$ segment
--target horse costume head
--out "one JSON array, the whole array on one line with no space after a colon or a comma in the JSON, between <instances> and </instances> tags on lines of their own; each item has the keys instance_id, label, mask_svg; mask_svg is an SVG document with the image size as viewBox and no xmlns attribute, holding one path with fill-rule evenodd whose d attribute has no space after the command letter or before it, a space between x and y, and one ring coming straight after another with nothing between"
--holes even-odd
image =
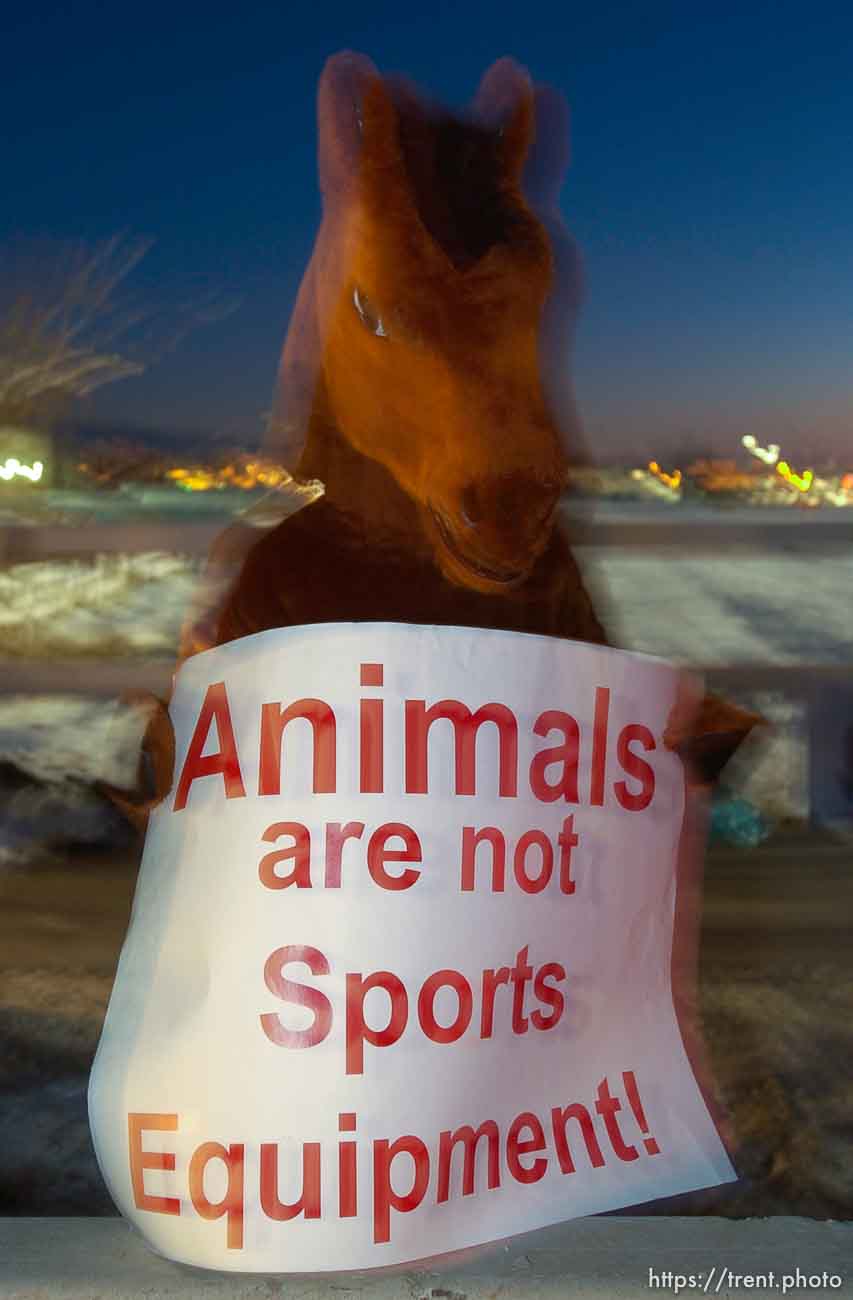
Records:
<instances>
[{"instance_id":1,"label":"horse costume head","mask_svg":"<svg viewBox=\"0 0 853 1300\"><path fill-rule=\"evenodd\" d=\"M292 470L296 481L226 530L213 546L199 600L185 627L180 657L268 628L328 621L402 621L501 628L600 643L607 641L555 510L570 467L584 459L568 370L568 355L581 294L579 257L559 214L558 198L568 159L567 111L560 95L532 85L525 71L506 58L486 72L470 111L454 115L428 102L403 81L383 78L363 55L343 54L328 60L319 87L319 158L324 217L285 340L265 452ZM759 718L709 696L700 702L686 694L674 711L664 743L682 753L697 782L710 783ZM147 728L136 792L101 787L139 827L171 787L175 743L167 709L157 702Z\"/></svg>"},{"instance_id":2,"label":"horse costume head","mask_svg":"<svg viewBox=\"0 0 853 1300\"><path fill-rule=\"evenodd\" d=\"M351 503L359 488L353 453L383 467L414 508L442 571L455 584L493 593L523 581L547 545L558 500L567 480L569 448L577 462L577 425L571 393L565 389L566 354L580 295L579 259L558 215L557 199L568 155L566 112L560 96L546 89L534 90L526 73L508 58L486 72L470 112L455 116L427 102L404 83L381 78L366 58L345 53L328 61L319 88L319 160L324 216L284 346L268 452ZM373 488L369 509L381 510Z\"/></svg>"}]
</instances>

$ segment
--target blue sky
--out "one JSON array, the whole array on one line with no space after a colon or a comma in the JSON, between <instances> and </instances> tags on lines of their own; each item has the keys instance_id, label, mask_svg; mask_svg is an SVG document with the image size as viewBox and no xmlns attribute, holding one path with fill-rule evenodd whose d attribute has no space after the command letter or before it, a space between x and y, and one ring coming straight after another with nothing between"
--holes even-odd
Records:
<instances>
[{"instance_id":1,"label":"blue sky","mask_svg":"<svg viewBox=\"0 0 853 1300\"><path fill-rule=\"evenodd\" d=\"M365 51L383 71L401 71L452 105L466 102L488 63L509 53L564 92L572 108L573 159L562 208L586 258L587 294L573 363L587 439L606 456L646 449L734 448L741 432L780 442L792 460L816 453L853 456L853 7L846 4L484 4L289 4L101 6L79 3L8 10L0 35L4 52L0 113L13 130L4 147L0 242L19 235L95 241L122 230L157 241L133 278L134 291L166 305L186 295L188 285L239 293L243 305L224 321L196 333L142 376L103 390L88 408L91 415L161 429L218 431L254 439L270 398L279 350L318 219L314 102L317 77L328 54L345 47Z\"/></svg>"}]
</instances>

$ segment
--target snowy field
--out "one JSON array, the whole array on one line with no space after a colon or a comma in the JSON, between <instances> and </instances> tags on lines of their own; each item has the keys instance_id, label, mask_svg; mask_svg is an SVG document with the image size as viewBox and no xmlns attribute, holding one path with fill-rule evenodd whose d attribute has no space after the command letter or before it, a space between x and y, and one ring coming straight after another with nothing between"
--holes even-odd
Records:
<instances>
[{"instance_id":1,"label":"snowy field","mask_svg":"<svg viewBox=\"0 0 853 1300\"><path fill-rule=\"evenodd\" d=\"M579 547L577 554L614 644L695 665L760 664L853 664L853 622L849 598L853 588L853 545L841 550L754 551L688 552L678 547L626 550L606 547ZM181 626L196 587L201 560L183 555L149 554L98 556L89 561L23 563L0 569L0 646L4 655L31 658L77 656L174 655Z\"/></svg>"},{"instance_id":2,"label":"snowy field","mask_svg":"<svg viewBox=\"0 0 853 1300\"><path fill-rule=\"evenodd\" d=\"M630 553L600 549L579 551L580 560L598 598L614 642L631 649L705 667L735 664L853 664L853 618L850 611L853 588L853 545L844 553L811 555L806 552L687 554L673 548Z\"/></svg>"}]
</instances>

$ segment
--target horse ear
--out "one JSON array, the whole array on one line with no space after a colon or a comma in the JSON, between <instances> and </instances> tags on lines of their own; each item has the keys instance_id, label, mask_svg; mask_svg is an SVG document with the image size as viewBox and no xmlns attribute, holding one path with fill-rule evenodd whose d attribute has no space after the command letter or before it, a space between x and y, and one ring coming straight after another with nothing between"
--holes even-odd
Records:
<instances>
[{"instance_id":1,"label":"horse ear","mask_svg":"<svg viewBox=\"0 0 853 1300\"><path fill-rule=\"evenodd\" d=\"M523 192L529 203L537 210L556 209L570 159L569 108L564 96L551 86L537 86L534 93L535 111L535 135L525 163L523 175Z\"/></svg>"},{"instance_id":2,"label":"horse ear","mask_svg":"<svg viewBox=\"0 0 853 1300\"><path fill-rule=\"evenodd\" d=\"M363 103L369 86L380 81L375 64L364 55L344 50L328 59L321 75L318 91L318 158L321 189L326 194L333 192L349 181L356 171L362 146L363 122Z\"/></svg>"},{"instance_id":3,"label":"horse ear","mask_svg":"<svg viewBox=\"0 0 853 1300\"><path fill-rule=\"evenodd\" d=\"M502 58L488 69L481 80L474 103L475 116L485 125L499 133L505 175L513 183L520 183L526 159L534 137L535 111L533 87L527 70L510 58Z\"/></svg>"},{"instance_id":4,"label":"horse ear","mask_svg":"<svg viewBox=\"0 0 853 1300\"><path fill-rule=\"evenodd\" d=\"M401 136L401 105L418 108L418 102L403 83L377 78L366 88L362 104L363 140L360 167L362 194L368 207L389 230L395 227L408 230L410 237L422 243L426 237L409 174ZM416 112L409 117L409 144L417 149L424 147L429 135L424 135L423 117Z\"/></svg>"},{"instance_id":5,"label":"horse ear","mask_svg":"<svg viewBox=\"0 0 853 1300\"><path fill-rule=\"evenodd\" d=\"M403 149L399 105L408 104L411 109L419 103L403 82L376 79L366 90L363 102L363 131L362 178L365 197L370 205L382 215L386 223L405 222L421 227ZM410 143L414 144L419 130L423 130L423 120L416 113L410 117Z\"/></svg>"}]
</instances>

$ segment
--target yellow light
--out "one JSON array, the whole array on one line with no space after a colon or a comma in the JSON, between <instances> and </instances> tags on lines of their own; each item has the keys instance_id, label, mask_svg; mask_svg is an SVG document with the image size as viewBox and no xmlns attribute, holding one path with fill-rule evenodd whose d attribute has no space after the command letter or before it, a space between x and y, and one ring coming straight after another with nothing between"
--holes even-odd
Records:
<instances>
[{"instance_id":1,"label":"yellow light","mask_svg":"<svg viewBox=\"0 0 853 1300\"><path fill-rule=\"evenodd\" d=\"M671 475L664 472L656 461L651 461L648 466L650 471L663 483L672 489L677 489L680 485L682 478L682 474L680 470L676 469Z\"/></svg>"},{"instance_id":2,"label":"yellow light","mask_svg":"<svg viewBox=\"0 0 853 1300\"><path fill-rule=\"evenodd\" d=\"M240 456L235 461L215 468L195 463L185 466L175 466L161 471L163 479L186 491L205 491L231 489L254 490L265 487L277 487L289 480L289 475L283 467L272 461L244 458ZM92 467L84 462L77 467L82 471L92 473Z\"/></svg>"},{"instance_id":3,"label":"yellow light","mask_svg":"<svg viewBox=\"0 0 853 1300\"><path fill-rule=\"evenodd\" d=\"M0 477L7 482L16 477L24 478L32 482L37 482L41 479L44 467L42 462L37 460L31 466L23 465L15 456L6 459L5 466L0 466Z\"/></svg>"},{"instance_id":4,"label":"yellow light","mask_svg":"<svg viewBox=\"0 0 853 1300\"><path fill-rule=\"evenodd\" d=\"M776 467L778 472L784 480L802 492L807 492L813 482L813 471L809 469L805 470L801 476L794 472L786 461L779 461Z\"/></svg>"}]
</instances>

